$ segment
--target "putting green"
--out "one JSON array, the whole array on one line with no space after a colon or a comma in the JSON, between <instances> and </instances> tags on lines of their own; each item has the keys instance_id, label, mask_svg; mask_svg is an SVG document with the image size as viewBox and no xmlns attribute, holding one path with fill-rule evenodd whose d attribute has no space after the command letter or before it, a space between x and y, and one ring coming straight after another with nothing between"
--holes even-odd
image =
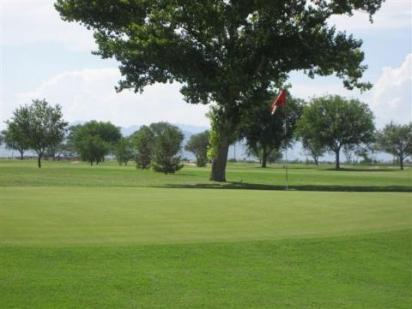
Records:
<instances>
[{"instance_id":1,"label":"putting green","mask_svg":"<svg viewBox=\"0 0 412 309\"><path fill-rule=\"evenodd\" d=\"M0 245L57 245L100 244L155 244L262 240L340 236L406 229L412 227L412 212L411 193L314 192L198 189L121 188L39 187L2 187L0 191Z\"/></svg>"}]
</instances>

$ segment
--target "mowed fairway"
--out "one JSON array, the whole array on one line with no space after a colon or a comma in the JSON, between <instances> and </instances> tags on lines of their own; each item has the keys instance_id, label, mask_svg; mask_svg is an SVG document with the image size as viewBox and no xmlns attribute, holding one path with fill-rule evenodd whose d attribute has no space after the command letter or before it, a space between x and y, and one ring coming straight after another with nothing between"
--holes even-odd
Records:
<instances>
[{"instance_id":1,"label":"mowed fairway","mask_svg":"<svg viewBox=\"0 0 412 309\"><path fill-rule=\"evenodd\" d=\"M269 190L282 185L282 171L280 167L263 170L251 165L229 165L229 184L224 186L206 182L208 170L186 167L175 175L166 176L110 164L92 168L82 164L46 162L43 170L36 169L33 162L0 161L0 308L272 308L276 307L315 308L410 308L412 304L412 199L411 169L401 172L390 168L349 170L337 172L323 168L297 166L291 170L291 181L294 191Z\"/></svg>"}]
</instances>

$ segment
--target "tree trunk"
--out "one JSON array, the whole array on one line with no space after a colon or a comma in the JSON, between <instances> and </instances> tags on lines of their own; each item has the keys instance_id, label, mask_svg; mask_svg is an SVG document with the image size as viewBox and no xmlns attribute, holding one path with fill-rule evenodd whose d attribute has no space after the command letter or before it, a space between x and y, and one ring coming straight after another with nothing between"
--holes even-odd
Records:
<instances>
[{"instance_id":1,"label":"tree trunk","mask_svg":"<svg viewBox=\"0 0 412 309\"><path fill-rule=\"evenodd\" d=\"M400 155L399 157L400 165L400 169L403 170L404 170L404 161L403 163L404 159L403 155Z\"/></svg>"},{"instance_id":2,"label":"tree trunk","mask_svg":"<svg viewBox=\"0 0 412 309\"><path fill-rule=\"evenodd\" d=\"M38 154L38 168L41 168L42 167L41 162L42 154Z\"/></svg>"},{"instance_id":3,"label":"tree trunk","mask_svg":"<svg viewBox=\"0 0 412 309\"><path fill-rule=\"evenodd\" d=\"M210 178L211 181L224 182L226 181L225 172L226 172L227 156L228 156L229 144L227 136L222 136L221 139L220 143L218 147L217 154L216 158L213 159L212 164L212 168ZM223 135L224 132L219 132Z\"/></svg>"},{"instance_id":4,"label":"tree trunk","mask_svg":"<svg viewBox=\"0 0 412 309\"><path fill-rule=\"evenodd\" d=\"M336 161L336 169L340 169L340 149L339 147L336 151L335 149Z\"/></svg>"},{"instance_id":5,"label":"tree trunk","mask_svg":"<svg viewBox=\"0 0 412 309\"><path fill-rule=\"evenodd\" d=\"M19 150L20 156L20 160L23 160L24 158L24 151L23 150Z\"/></svg>"},{"instance_id":6,"label":"tree trunk","mask_svg":"<svg viewBox=\"0 0 412 309\"><path fill-rule=\"evenodd\" d=\"M314 161L316 166L320 165L319 164L318 157L317 156L313 156Z\"/></svg>"},{"instance_id":7,"label":"tree trunk","mask_svg":"<svg viewBox=\"0 0 412 309\"><path fill-rule=\"evenodd\" d=\"M267 166L267 156L268 156L267 154L266 147L263 147L262 152L262 162L261 166L262 168L266 168Z\"/></svg>"}]
</instances>

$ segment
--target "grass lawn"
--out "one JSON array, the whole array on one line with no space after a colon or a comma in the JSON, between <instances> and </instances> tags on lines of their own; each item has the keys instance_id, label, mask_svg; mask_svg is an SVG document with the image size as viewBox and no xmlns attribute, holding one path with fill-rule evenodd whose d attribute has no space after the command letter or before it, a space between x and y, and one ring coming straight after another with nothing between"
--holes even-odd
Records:
<instances>
[{"instance_id":1,"label":"grass lawn","mask_svg":"<svg viewBox=\"0 0 412 309\"><path fill-rule=\"evenodd\" d=\"M175 175L162 175L147 171L138 171L133 167L119 167L111 163L91 168L84 164L45 162L44 169L38 170L33 161L0 161L0 308L271 308L278 307L301 308L406 308L412 307L412 170L400 171L390 168L352 169L334 171L326 167L291 166L290 176L292 191L270 190L283 187L283 170L279 165L264 170L252 165L230 164L227 185L207 182L208 169L186 167Z\"/></svg>"}]
</instances>

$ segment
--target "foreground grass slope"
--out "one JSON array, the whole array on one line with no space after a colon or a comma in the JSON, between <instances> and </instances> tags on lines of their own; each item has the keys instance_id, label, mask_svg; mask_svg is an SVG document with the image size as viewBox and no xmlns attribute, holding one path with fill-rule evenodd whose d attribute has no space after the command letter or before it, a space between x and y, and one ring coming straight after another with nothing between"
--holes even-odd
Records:
<instances>
[{"instance_id":1,"label":"foreground grass slope","mask_svg":"<svg viewBox=\"0 0 412 309\"><path fill-rule=\"evenodd\" d=\"M33 162L0 161L0 307L9 308L272 308L276 307L313 308L411 308L412 301L412 194L408 192L411 187L411 171L400 172L394 169L348 170L336 172L325 168L294 166L291 177L298 191L246 190L255 188L272 189L282 184L283 170L279 167L263 170L250 165L231 165L229 170L230 190L210 189L220 185L205 182L208 170L186 167L175 175L166 176L108 164L95 168L79 164L47 162L41 171L31 166Z\"/></svg>"},{"instance_id":2,"label":"foreground grass slope","mask_svg":"<svg viewBox=\"0 0 412 309\"><path fill-rule=\"evenodd\" d=\"M0 249L0 298L3 308L288 308L410 308L412 304L410 289L411 285L411 231L406 231L393 232L323 239L238 242L215 244L204 243L200 244L149 246L83 246L62 248L7 246Z\"/></svg>"}]
</instances>

